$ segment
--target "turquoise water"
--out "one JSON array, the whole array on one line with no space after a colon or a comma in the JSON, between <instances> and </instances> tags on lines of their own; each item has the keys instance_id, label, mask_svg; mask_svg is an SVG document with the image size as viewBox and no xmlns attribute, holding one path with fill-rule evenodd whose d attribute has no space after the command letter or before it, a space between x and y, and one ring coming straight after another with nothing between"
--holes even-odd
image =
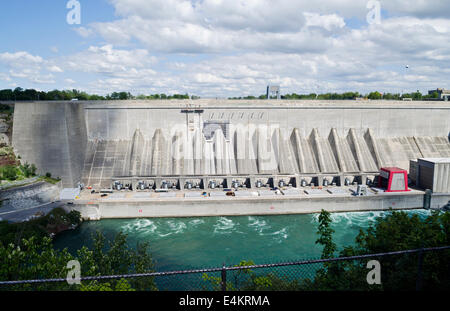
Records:
<instances>
[{"instance_id":1,"label":"turquoise water","mask_svg":"<svg viewBox=\"0 0 450 311\"><path fill-rule=\"evenodd\" d=\"M137 241L148 241L157 271L163 271L207 267L218 267L224 263L228 265L236 264L243 260L252 260L257 264L316 258L320 257L321 247L315 244L317 237L318 214L306 215L220 217L176 218L144 219L112 219L90 222L86 222L76 230L66 232L57 237L55 241L55 247L60 248L68 247L72 252L86 245L91 246L91 235L98 230L102 231L107 237L112 239L117 232L122 231L128 234L129 245L134 247ZM332 213L333 227L335 231L334 240L340 250L345 246L352 245L359 230L367 228L370 222L389 212L361 212L357 213ZM424 210L414 210L407 213L416 213L424 217L430 214Z\"/></svg>"}]
</instances>

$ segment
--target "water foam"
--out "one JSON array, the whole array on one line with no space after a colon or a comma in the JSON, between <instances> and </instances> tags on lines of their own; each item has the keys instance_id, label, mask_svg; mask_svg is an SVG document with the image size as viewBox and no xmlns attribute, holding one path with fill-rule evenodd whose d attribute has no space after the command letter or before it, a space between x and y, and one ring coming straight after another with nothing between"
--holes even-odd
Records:
<instances>
[{"instance_id":1,"label":"water foam","mask_svg":"<svg viewBox=\"0 0 450 311\"><path fill-rule=\"evenodd\" d=\"M167 223L170 229L175 234L182 233L187 226L184 222L180 221L167 221Z\"/></svg>"},{"instance_id":2,"label":"water foam","mask_svg":"<svg viewBox=\"0 0 450 311\"><path fill-rule=\"evenodd\" d=\"M155 222L149 219L137 219L132 222L125 225L121 227L123 231L130 233L153 233L157 228Z\"/></svg>"},{"instance_id":3,"label":"water foam","mask_svg":"<svg viewBox=\"0 0 450 311\"><path fill-rule=\"evenodd\" d=\"M260 233L261 233L265 230L270 229L271 227L267 222L266 220L251 216L248 217L249 222L248 227L249 227Z\"/></svg>"},{"instance_id":4,"label":"water foam","mask_svg":"<svg viewBox=\"0 0 450 311\"><path fill-rule=\"evenodd\" d=\"M171 220L167 220L158 226L158 230L154 233L156 233L158 237L166 237L171 235L183 233L187 227L187 225L182 221Z\"/></svg>"},{"instance_id":5,"label":"water foam","mask_svg":"<svg viewBox=\"0 0 450 311\"><path fill-rule=\"evenodd\" d=\"M205 222L204 220L200 219L194 219L190 221L189 220L189 225L194 226L201 225L199 224L204 224Z\"/></svg>"},{"instance_id":6,"label":"water foam","mask_svg":"<svg viewBox=\"0 0 450 311\"><path fill-rule=\"evenodd\" d=\"M225 217L220 217L217 222L218 223L214 224L214 233L220 233L222 234L227 233L231 233L235 228L236 224L232 220Z\"/></svg>"},{"instance_id":7,"label":"water foam","mask_svg":"<svg viewBox=\"0 0 450 311\"><path fill-rule=\"evenodd\" d=\"M286 227L284 228L274 232L266 233L260 233L261 236L273 236L275 242L280 243L288 238L288 228Z\"/></svg>"},{"instance_id":8,"label":"water foam","mask_svg":"<svg viewBox=\"0 0 450 311\"><path fill-rule=\"evenodd\" d=\"M331 213L330 217L334 225L341 225L354 226L363 228L367 228L378 218L387 216L392 211L370 211L368 212L353 212L335 213ZM414 210L404 210L409 215L418 214L420 218L425 218L431 214L431 211L422 209L416 209ZM318 224L320 214L313 214L311 219L311 223Z\"/></svg>"}]
</instances>

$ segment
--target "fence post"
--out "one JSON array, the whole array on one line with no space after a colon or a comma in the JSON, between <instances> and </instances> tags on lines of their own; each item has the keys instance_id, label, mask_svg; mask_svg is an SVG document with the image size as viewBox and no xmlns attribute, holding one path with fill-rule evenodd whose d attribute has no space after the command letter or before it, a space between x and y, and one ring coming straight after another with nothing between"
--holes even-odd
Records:
<instances>
[{"instance_id":1,"label":"fence post","mask_svg":"<svg viewBox=\"0 0 450 311\"><path fill-rule=\"evenodd\" d=\"M223 267L221 273L221 289L222 291L226 291L226 286L227 288L226 283L227 283L226 278L226 267L224 262Z\"/></svg>"},{"instance_id":2,"label":"fence post","mask_svg":"<svg viewBox=\"0 0 450 311\"><path fill-rule=\"evenodd\" d=\"M423 277L422 273L423 259L423 247L422 247L419 252L418 255L418 268L416 284L416 291L421 291L422 289L422 285Z\"/></svg>"}]
</instances>

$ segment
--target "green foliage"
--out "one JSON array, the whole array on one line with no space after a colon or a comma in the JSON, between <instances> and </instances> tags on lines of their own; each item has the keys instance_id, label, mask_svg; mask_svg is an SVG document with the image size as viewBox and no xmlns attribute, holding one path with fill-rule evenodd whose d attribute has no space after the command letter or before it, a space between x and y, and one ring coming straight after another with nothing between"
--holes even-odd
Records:
<instances>
[{"instance_id":1,"label":"green foliage","mask_svg":"<svg viewBox=\"0 0 450 311\"><path fill-rule=\"evenodd\" d=\"M135 291L135 289L133 289L128 281L124 279L121 279L116 282L113 284L109 283L111 282L100 283L97 281L93 281L86 284L81 284L80 287L80 291Z\"/></svg>"},{"instance_id":2,"label":"green foliage","mask_svg":"<svg viewBox=\"0 0 450 311\"><path fill-rule=\"evenodd\" d=\"M315 243L324 246L321 259L333 258L335 252L337 248L336 244L333 241L332 236L335 231L331 227L331 215L328 211L322 210L319 216L319 224L317 233L319 237Z\"/></svg>"},{"instance_id":3,"label":"green foliage","mask_svg":"<svg viewBox=\"0 0 450 311\"><path fill-rule=\"evenodd\" d=\"M50 178L51 178L52 174L51 176L51 173L47 172L45 175L45 177Z\"/></svg>"},{"instance_id":4,"label":"green foliage","mask_svg":"<svg viewBox=\"0 0 450 311\"><path fill-rule=\"evenodd\" d=\"M32 236L30 239L23 239L20 246L15 245L12 243L5 245L0 242L0 258L3 258L0 262L0 280L20 280L50 278L65 278L67 274L66 264L74 257L69 254L67 250L59 251L53 249L51 239L46 237L40 239ZM30 284L11 286L6 289L11 290L47 290L56 289L54 284L42 284L32 285ZM56 288L65 289L69 288L67 283L62 283Z\"/></svg>"},{"instance_id":5,"label":"green foliage","mask_svg":"<svg viewBox=\"0 0 450 311\"><path fill-rule=\"evenodd\" d=\"M383 99L386 100L401 100L401 96L400 94L384 93L383 95Z\"/></svg>"},{"instance_id":6,"label":"green foliage","mask_svg":"<svg viewBox=\"0 0 450 311\"><path fill-rule=\"evenodd\" d=\"M191 97L187 94L175 94L171 95L161 94L154 94L152 95L139 95L135 98L137 99L144 100L154 100L165 99L169 100L176 99L188 99ZM192 96L192 99L198 99L201 97L196 96Z\"/></svg>"},{"instance_id":7,"label":"green foliage","mask_svg":"<svg viewBox=\"0 0 450 311\"><path fill-rule=\"evenodd\" d=\"M27 163L23 164L25 165L20 165L19 168L20 170L26 178L30 178L31 177L36 176L36 171L37 169L35 165L33 164L31 165Z\"/></svg>"},{"instance_id":8,"label":"green foliage","mask_svg":"<svg viewBox=\"0 0 450 311\"><path fill-rule=\"evenodd\" d=\"M77 226L81 224L82 220L80 212L79 212L75 210L71 210L68 214L67 212L66 218L69 222L71 224Z\"/></svg>"},{"instance_id":9,"label":"green foliage","mask_svg":"<svg viewBox=\"0 0 450 311\"><path fill-rule=\"evenodd\" d=\"M301 289L300 284L298 281L279 276L274 273L259 273L247 268L227 272L227 280L226 289L229 291L266 291L273 290L271 291L284 290L297 290ZM215 277L204 273L202 276L203 281L210 285L213 290L217 291L221 290L221 277ZM234 267L251 266L255 264L253 261L246 261L244 260Z\"/></svg>"},{"instance_id":10,"label":"green foliage","mask_svg":"<svg viewBox=\"0 0 450 311\"><path fill-rule=\"evenodd\" d=\"M52 278L66 278L68 270L67 263L71 260L79 260L81 268L81 277L93 276L153 272L152 258L148 251L148 243L139 243L135 251L127 246L125 234L119 233L113 241L107 241L102 234L98 233L93 237L93 248L83 247L77 251L76 256L69 253L67 249L55 250L52 245L50 237L31 237L27 239L22 239L19 245L12 243L0 243L0 280L20 280ZM71 290L94 291L122 291L145 290L157 290L156 286L152 277L147 277L129 280L122 279L114 280L81 282L81 285L69 285L65 282L32 285L28 284L2 288L9 290ZM74 221L79 215L73 213L66 216Z\"/></svg>"},{"instance_id":11,"label":"green foliage","mask_svg":"<svg viewBox=\"0 0 450 311\"><path fill-rule=\"evenodd\" d=\"M60 180L60 178L55 178L44 176L39 179L52 184L57 184Z\"/></svg>"},{"instance_id":12,"label":"green foliage","mask_svg":"<svg viewBox=\"0 0 450 311\"><path fill-rule=\"evenodd\" d=\"M0 100L7 101L26 101L49 100L47 101L56 100L119 100L142 99L188 99L191 97L187 94L178 94L168 95L164 94L144 95L133 96L130 92L114 92L105 96L93 94L92 95L75 89L71 90L54 90L46 92L41 91L37 91L33 89L24 89L19 87L13 90L9 89L0 90ZM0 112L10 112L14 109L6 105L0 105ZM197 99L200 97L196 96L194 97Z\"/></svg>"},{"instance_id":13,"label":"green foliage","mask_svg":"<svg viewBox=\"0 0 450 311\"><path fill-rule=\"evenodd\" d=\"M81 217L80 213L76 211L66 212L61 208L56 208L46 215L26 222L16 223L9 223L5 221L0 222L0 241L3 245L14 244L20 247L22 239L28 239L35 237L38 239L42 239L49 236L51 233L55 233L60 230L76 226L81 223Z\"/></svg>"},{"instance_id":14,"label":"green foliage","mask_svg":"<svg viewBox=\"0 0 450 311\"><path fill-rule=\"evenodd\" d=\"M8 146L6 147L1 147L0 150L0 156L13 156L14 154L13 148Z\"/></svg>"},{"instance_id":15,"label":"green foliage","mask_svg":"<svg viewBox=\"0 0 450 311\"><path fill-rule=\"evenodd\" d=\"M369 93L368 97L367 95L368 99L374 100L378 100L382 99L382 94L380 92L376 91L374 92Z\"/></svg>"},{"instance_id":16,"label":"green foliage","mask_svg":"<svg viewBox=\"0 0 450 311\"><path fill-rule=\"evenodd\" d=\"M135 250L128 247L126 239L127 235L120 232L117 234L113 241L106 241L105 237L102 233L98 232L93 236L93 245L91 249L84 247L77 251L77 255L81 264L81 271L85 271L82 275L108 275L138 273L144 273L153 271L154 267L152 259L149 253L149 244L146 242L138 243ZM128 281L132 288L139 290L157 290L153 277L143 277L141 278L131 279ZM117 283L117 280L110 280L111 285Z\"/></svg>"},{"instance_id":17,"label":"green foliage","mask_svg":"<svg viewBox=\"0 0 450 311\"><path fill-rule=\"evenodd\" d=\"M4 114L8 114L8 115L12 113L14 110L14 108L8 105L4 104L0 104L0 113ZM0 93L0 99L3 95L2 91L1 90Z\"/></svg>"},{"instance_id":18,"label":"green foliage","mask_svg":"<svg viewBox=\"0 0 450 311\"><path fill-rule=\"evenodd\" d=\"M7 165L7 166L0 167L1 179L4 180L8 180L12 181L16 180L18 176L18 172L16 167L11 165Z\"/></svg>"},{"instance_id":19,"label":"green foliage","mask_svg":"<svg viewBox=\"0 0 450 311\"><path fill-rule=\"evenodd\" d=\"M417 215L410 216L406 213L394 211L387 216L377 218L375 222L371 224L367 230L361 230L355 240L355 246L346 247L340 252L340 256L352 256L430 247L446 246L450 244L450 212L436 212L423 220ZM319 290L414 290L416 285L418 266L418 254L408 254L375 258L380 262L382 269L382 285L367 285L366 276L369 270L365 267L369 259L361 260L335 262L329 263L320 269L313 280L304 280L303 285L304 289ZM424 289L433 290L441 290L450 289L450 268L448 264L450 257L450 251L424 253L423 263Z\"/></svg>"}]
</instances>

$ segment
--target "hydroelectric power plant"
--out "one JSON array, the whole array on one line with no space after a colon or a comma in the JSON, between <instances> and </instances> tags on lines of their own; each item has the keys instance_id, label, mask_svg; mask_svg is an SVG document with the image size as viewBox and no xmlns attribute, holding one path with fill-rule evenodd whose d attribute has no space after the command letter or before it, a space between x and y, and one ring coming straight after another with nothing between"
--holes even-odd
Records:
<instances>
[{"instance_id":1,"label":"hydroelectric power plant","mask_svg":"<svg viewBox=\"0 0 450 311\"><path fill-rule=\"evenodd\" d=\"M446 102L241 100L198 99L194 100L160 101L24 102L15 104L13 136L13 147L22 160L34 164L44 173L49 172L56 177L61 177L64 188L73 188L82 183L85 187L71 202L70 207L81 211L83 216L90 219L111 218L290 214L318 212L322 209L341 211L404 209L427 207L442 208L450 201L450 105ZM404 191L399 192L401 180L393 176L393 192L389 191L383 181L386 167L404 169L409 176L403 183ZM424 189L432 189L433 195L425 195Z\"/></svg>"}]
</instances>

